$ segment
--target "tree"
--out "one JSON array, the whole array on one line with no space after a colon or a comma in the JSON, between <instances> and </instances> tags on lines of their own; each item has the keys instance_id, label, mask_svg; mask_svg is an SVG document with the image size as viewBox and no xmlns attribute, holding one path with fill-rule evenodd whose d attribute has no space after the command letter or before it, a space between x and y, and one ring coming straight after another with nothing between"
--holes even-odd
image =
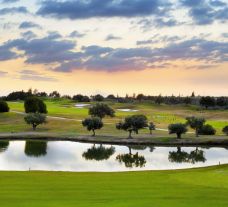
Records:
<instances>
[{"instance_id":1,"label":"tree","mask_svg":"<svg viewBox=\"0 0 228 207\"><path fill-rule=\"evenodd\" d=\"M135 132L137 135L139 130L144 128L147 127L148 127L147 118L145 115L131 115L133 116L126 117L124 121L125 122L118 122L120 123L116 124L116 128L119 130L124 130L129 132L129 137L127 138L132 138L132 132Z\"/></svg>"},{"instance_id":2,"label":"tree","mask_svg":"<svg viewBox=\"0 0 228 207\"><path fill-rule=\"evenodd\" d=\"M137 100L141 102L144 98L145 96L142 94L138 94L136 98Z\"/></svg>"},{"instance_id":3,"label":"tree","mask_svg":"<svg viewBox=\"0 0 228 207\"><path fill-rule=\"evenodd\" d=\"M94 96L93 99L95 101L100 102L104 101L104 97L102 95L98 94Z\"/></svg>"},{"instance_id":4,"label":"tree","mask_svg":"<svg viewBox=\"0 0 228 207\"><path fill-rule=\"evenodd\" d=\"M49 96L49 97L56 98L60 98L60 93L58 91L54 91L50 93Z\"/></svg>"},{"instance_id":5,"label":"tree","mask_svg":"<svg viewBox=\"0 0 228 207\"><path fill-rule=\"evenodd\" d=\"M47 142L45 141L26 141L25 146L25 147L24 151L27 156L36 157L45 156L47 153Z\"/></svg>"},{"instance_id":6,"label":"tree","mask_svg":"<svg viewBox=\"0 0 228 207\"><path fill-rule=\"evenodd\" d=\"M78 102L90 102L90 100L88 96L84 96L80 94L76 94L78 95L73 96L73 100L77 101Z\"/></svg>"},{"instance_id":7,"label":"tree","mask_svg":"<svg viewBox=\"0 0 228 207\"><path fill-rule=\"evenodd\" d=\"M32 125L33 130L36 130L36 127L41 124L45 124L46 122L46 116L44 114L36 113L30 113L24 117L24 119L27 124Z\"/></svg>"},{"instance_id":8,"label":"tree","mask_svg":"<svg viewBox=\"0 0 228 207\"><path fill-rule=\"evenodd\" d=\"M150 133L151 135L152 133L152 131L155 130L156 127L154 123L152 122L150 122L148 126Z\"/></svg>"},{"instance_id":9,"label":"tree","mask_svg":"<svg viewBox=\"0 0 228 207\"><path fill-rule=\"evenodd\" d=\"M8 102L2 101L0 99L0 113L10 112L9 111L9 107L7 103Z\"/></svg>"},{"instance_id":10,"label":"tree","mask_svg":"<svg viewBox=\"0 0 228 207\"><path fill-rule=\"evenodd\" d=\"M228 136L228 126L225 126L222 131L224 131L222 132Z\"/></svg>"},{"instance_id":11,"label":"tree","mask_svg":"<svg viewBox=\"0 0 228 207\"><path fill-rule=\"evenodd\" d=\"M190 97L185 97L183 101L186 105L187 105L191 104L192 100Z\"/></svg>"},{"instance_id":12,"label":"tree","mask_svg":"<svg viewBox=\"0 0 228 207\"><path fill-rule=\"evenodd\" d=\"M207 97L202 97L200 100L200 105L206 107L204 108L208 109L208 107L212 107L215 106L215 102L216 104L215 99L214 97L206 96Z\"/></svg>"},{"instance_id":13,"label":"tree","mask_svg":"<svg viewBox=\"0 0 228 207\"><path fill-rule=\"evenodd\" d=\"M217 105L223 107L227 105L228 103L225 97L219 97L218 99L217 97L216 104Z\"/></svg>"},{"instance_id":14,"label":"tree","mask_svg":"<svg viewBox=\"0 0 228 207\"><path fill-rule=\"evenodd\" d=\"M117 98L112 94L111 94L106 97L106 98L111 100L115 100Z\"/></svg>"},{"instance_id":15,"label":"tree","mask_svg":"<svg viewBox=\"0 0 228 207\"><path fill-rule=\"evenodd\" d=\"M164 100L162 96L161 95L161 94L155 98L155 103L159 105L162 103L163 103Z\"/></svg>"},{"instance_id":16,"label":"tree","mask_svg":"<svg viewBox=\"0 0 228 207\"><path fill-rule=\"evenodd\" d=\"M98 117L102 119L103 118L106 116L114 117L115 115L115 111L110 107L106 104L100 103L98 103L96 104L89 109L89 115L93 116L94 117Z\"/></svg>"},{"instance_id":17,"label":"tree","mask_svg":"<svg viewBox=\"0 0 228 207\"><path fill-rule=\"evenodd\" d=\"M95 145L91 148L90 148L85 152L84 152L82 156L87 160L97 160L95 161L107 160L111 157L110 156L114 154L115 150L115 148L113 147L106 148L101 145L98 147L95 146Z\"/></svg>"},{"instance_id":18,"label":"tree","mask_svg":"<svg viewBox=\"0 0 228 207\"><path fill-rule=\"evenodd\" d=\"M177 147L177 151L173 151L169 152L169 154L168 158L170 162L174 162L179 163L188 162L189 154L186 152L181 150L181 147Z\"/></svg>"},{"instance_id":19,"label":"tree","mask_svg":"<svg viewBox=\"0 0 228 207\"><path fill-rule=\"evenodd\" d=\"M86 118L83 122L82 120L82 125L87 128L88 131L92 131L93 133L92 137L93 136L95 136L95 130L100 129L103 127L103 123L101 119L102 118L97 117L93 117L91 118Z\"/></svg>"},{"instance_id":20,"label":"tree","mask_svg":"<svg viewBox=\"0 0 228 207\"><path fill-rule=\"evenodd\" d=\"M215 135L216 131L211 125L207 124L208 125L203 125L199 130L199 134L202 135Z\"/></svg>"},{"instance_id":21,"label":"tree","mask_svg":"<svg viewBox=\"0 0 228 207\"><path fill-rule=\"evenodd\" d=\"M146 161L145 157L138 154L138 152L135 153L137 154L132 154L131 149L131 147L127 147L129 148L129 153L127 154L121 154L117 155L116 160L120 162L120 163L124 163L126 165L124 166L128 168L137 167L141 167L145 166L146 162Z\"/></svg>"},{"instance_id":22,"label":"tree","mask_svg":"<svg viewBox=\"0 0 228 207\"><path fill-rule=\"evenodd\" d=\"M196 149L190 152L188 159L189 162L193 164L195 164L197 162L205 162L206 160L205 155L204 157L204 152L203 150L199 150L197 146Z\"/></svg>"},{"instance_id":23,"label":"tree","mask_svg":"<svg viewBox=\"0 0 228 207\"><path fill-rule=\"evenodd\" d=\"M179 123L175 123L177 124L171 124L168 126L169 132L169 134L176 134L178 139L181 139L181 135L186 133L187 132L187 128L185 124Z\"/></svg>"},{"instance_id":24,"label":"tree","mask_svg":"<svg viewBox=\"0 0 228 207\"><path fill-rule=\"evenodd\" d=\"M25 112L28 113L42 113L46 114L47 113L47 109L46 104L43 102L44 101L36 97L30 97L26 99L24 103Z\"/></svg>"},{"instance_id":25,"label":"tree","mask_svg":"<svg viewBox=\"0 0 228 207\"><path fill-rule=\"evenodd\" d=\"M9 141L0 141L0 153L6 151L9 146Z\"/></svg>"},{"instance_id":26,"label":"tree","mask_svg":"<svg viewBox=\"0 0 228 207\"><path fill-rule=\"evenodd\" d=\"M206 120L203 118L191 116L192 117L188 117L186 118L187 122L186 124L190 126L191 128L195 130L195 134L197 138L199 134L199 131L203 126Z\"/></svg>"}]
</instances>

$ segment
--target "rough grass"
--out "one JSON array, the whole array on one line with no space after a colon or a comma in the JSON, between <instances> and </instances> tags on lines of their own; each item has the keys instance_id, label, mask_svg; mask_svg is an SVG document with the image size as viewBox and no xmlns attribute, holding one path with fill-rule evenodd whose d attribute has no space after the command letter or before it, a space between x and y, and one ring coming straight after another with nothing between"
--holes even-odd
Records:
<instances>
[{"instance_id":1,"label":"rough grass","mask_svg":"<svg viewBox=\"0 0 228 207\"><path fill-rule=\"evenodd\" d=\"M182 207L205 207L212 206L221 207L228 206L228 165L205 168L185 170L165 171L126 172L124 173L90 173L46 172L0 172L0 194L1 206L8 207L14 206L21 207L72 207L92 207L90 206L104 207L108 206L113 207L146 207L150 206L163 207L171 206Z\"/></svg>"}]
</instances>

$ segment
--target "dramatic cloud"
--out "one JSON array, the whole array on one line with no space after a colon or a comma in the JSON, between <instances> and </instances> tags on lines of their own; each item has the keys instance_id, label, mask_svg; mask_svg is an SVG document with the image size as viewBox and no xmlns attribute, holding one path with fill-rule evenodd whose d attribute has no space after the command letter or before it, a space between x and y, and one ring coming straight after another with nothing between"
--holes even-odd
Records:
<instances>
[{"instance_id":1,"label":"dramatic cloud","mask_svg":"<svg viewBox=\"0 0 228 207\"><path fill-rule=\"evenodd\" d=\"M69 0L61 1L55 0L47 1L48 0L41 2L41 7L38 11L37 14L45 16L49 16L61 19L63 18L76 19L82 19L98 17L138 17L150 15L160 15L164 9L171 5L164 0L104 0L106 1L100 0Z\"/></svg>"},{"instance_id":2,"label":"dramatic cloud","mask_svg":"<svg viewBox=\"0 0 228 207\"><path fill-rule=\"evenodd\" d=\"M40 30L41 26L33 22L27 21L23 22L19 25L20 30L21 29L25 29L34 28L39 28Z\"/></svg>"},{"instance_id":3,"label":"dramatic cloud","mask_svg":"<svg viewBox=\"0 0 228 207\"><path fill-rule=\"evenodd\" d=\"M210 24L214 22L216 20L224 21L228 20L228 7L227 3L220 1L197 0L182 0L182 5L188 8L189 8L189 16L192 17L192 18L196 24L201 25Z\"/></svg>"},{"instance_id":4,"label":"dramatic cloud","mask_svg":"<svg viewBox=\"0 0 228 207\"><path fill-rule=\"evenodd\" d=\"M105 41L118 40L122 39L123 38L110 34L105 38Z\"/></svg>"},{"instance_id":5,"label":"dramatic cloud","mask_svg":"<svg viewBox=\"0 0 228 207\"><path fill-rule=\"evenodd\" d=\"M28 31L21 33L21 36L25 39L30 40L28 39L33 39L37 37L35 33L31 31Z\"/></svg>"},{"instance_id":6,"label":"dramatic cloud","mask_svg":"<svg viewBox=\"0 0 228 207\"><path fill-rule=\"evenodd\" d=\"M3 15L11 14L12 15L16 13L24 14L28 14L29 13L26 7L13 7L9 8L6 8L0 9L0 16Z\"/></svg>"}]
</instances>

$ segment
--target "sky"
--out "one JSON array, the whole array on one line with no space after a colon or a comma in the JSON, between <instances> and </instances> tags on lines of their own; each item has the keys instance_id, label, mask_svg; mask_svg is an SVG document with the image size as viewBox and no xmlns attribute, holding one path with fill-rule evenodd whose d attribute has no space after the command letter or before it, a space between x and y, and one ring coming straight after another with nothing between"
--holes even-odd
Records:
<instances>
[{"instance_id":1,"label":"sky","mask_svg":"<svg viewBox=\"0 0 228 207\"><path fill-rule=\"evenodd\" d=\"M55 90L59 91L62 95L67 94L71 95L80 93L90 95L99 93L103 95L113 94L121 96L142 93L146 95L190 95L193 91L198 95L228 96L228 0L47 0L0 0L0 95L6 95L10 92L18 90L27 90L31 88L49 92Z\"/></svg>"}]
</instances>

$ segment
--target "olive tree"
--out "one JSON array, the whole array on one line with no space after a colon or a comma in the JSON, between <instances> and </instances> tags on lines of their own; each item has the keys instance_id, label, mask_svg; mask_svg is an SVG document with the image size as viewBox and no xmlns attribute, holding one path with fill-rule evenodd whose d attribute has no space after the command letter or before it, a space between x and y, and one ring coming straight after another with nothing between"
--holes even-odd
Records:
<instances>
[{"instance_id":1,"label":"olive tree","mask_svg":"<svg viewBox=\"0 0 228 207\"><path fill-rule=\"evenodd\" d=\"M41 124L45 124L46 122L46 115L38 113L31 113L27 114L24 118L25 122L30 125L32 125L33 130L36 130L36 127Z\"/></svg>"},{"instance_id":2,"label":"olive tree","mask_svg":"<svg viewBox=\"0 0 228 207\"><path fill-rule=\"evenodd\" d=\"M179 123L175 123L177 124L171 124L168 126L169 132L169 134L176 134L178 139L181 139L181 135L186 133L187 131L187 126L185 124Z\"/></svg>"},{"instance_id":3,"label":"olive tree","mask_svg":"<svg viewBox=\"0 0 228 207\"><path fill-rule=\"evenodd\" d=\"M186 118L187 122L186 124L190 126L191 128L195 130L195 134L197 138L199 136L199 132L200 130L203 126L206 120L203 118L191 116L192 117L188 117Z\"/></svg>"},{"instance_id":4,"label":"olive tree","mask_svg":"<svg viewBox=\"0 0 228 207\"><path fill-rule=\"evenodd\" d=\"M222 131L224 131L222 132L228 136L228 126L225 126Z\"/></svg>"},{"instance_id":5,"label":"olive tree","mask_svg":"<svg viewBox=\"0 0 228 207\"><path fill-rule=\"evenodd\" d=\"M102 118L96 117L92 117L90 118L86 118L86 119L82 121L82 125L87 128L88 131L92 131L93 132L92 136L95 136L95 130L100 129L103 127L103 123L101 119Z\"/></svg>"},{"instance_id":6,"label":"olive tree","mask_svg":"<svg viewBox=\"0 0 228 207\"><path fill-rule=\"evenodd\" d=\"M100 103L98 103L96 104L89 109L89 115L93 116L94 117L100 117L98 118L102 119L106 116L114 117L115 115L115 111L110 107L106 104Z\"/></svg>"},{"instance_id":7,"label":"olive tree","mask_svg":"<svg viewBox=\"0 0 228 207\"><path fill-rule=\"evenodd\" d=\"M42 113L46 114L47 113L47 109L46 104L43 102L44 101L36 97L30 97L26 99L24 103L25 112L28 113Z\"/></svg>"},{"instance_id":8,"label":"olive tree","mask_svg":"<svg viewBox=\"0 0 228 207\"><path fill-rule=\"evenodd\" d=\"M124 121L117 124L116 123L116 128L119 130L124 130L129 132L129 137L127 138L132 138L132 132L135 132L137 135L139 130L144 128L148 126L147 119L148 118L144 115L131 115L133 116L126 117Z\"/></svg>"},{"instance_id":9,"label":"olive tree","mask_svg":"<svg viewBox=\"0 0 228 207\"><path fill-rule=\"evenodd\" d=\"M1 101L0 99L0 113L10 112L9 111L9 107L6 101Z\"/></svg>"}]
</instances>

